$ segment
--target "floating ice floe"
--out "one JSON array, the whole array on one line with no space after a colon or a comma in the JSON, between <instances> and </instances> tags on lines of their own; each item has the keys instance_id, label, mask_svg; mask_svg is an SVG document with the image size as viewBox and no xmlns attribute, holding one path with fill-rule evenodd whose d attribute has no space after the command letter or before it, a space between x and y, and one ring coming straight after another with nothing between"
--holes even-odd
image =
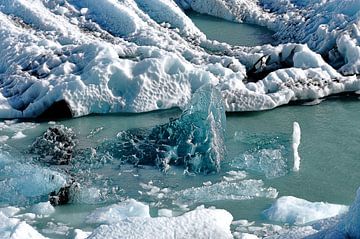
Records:
<instances>
[{"instance_id":1,"label":"floating ice floe","mask_svg":"<svg viewBox=\"0 0 360 239\"><path fill-rule=\"evenodd\" d=\"M326 1L289 2L237 0L176 0L181 7L239 22L243 21L266 26L275 31L281 45L277 46L240 47L207 40L205 36L172 0L126 0L122 1L106 0L93 1L57 0L53 1L35 0L30 3L25 0L4 0L0 4L0 118L81 116L93 113L126 112L141 112L185 106L199 87L205 84L217 85L222 93L227 111L249 111L270 109L296 100L316 100L332 94L360 90L360 81L356 76L360 71L358 33L359 16L355 12L359 8L355 0L338 2L334 0Z\"/></svg>"},{"instance_id":2,"label":"floating ice floe","mask_svg":"<svg viewBox=\"0 0 360 239\"><path fill-rule=\"evenodd\" d=\"M185 204L190 205L198 203L204 203L217 201L222 200L246 200L255 198L259 197L270 198L276 198L278 194L277 189L270 187L266 188L262 180L257 180L249 179L247 180L239 181L235 182L233 181L229 182L223 181L224 182L215 183L209 186L194 187L175 192L174 192L172 196L178 205Z\"/></svg>"},{"instance_id":3,"label":"floating ice floe","mask_svg":"<svg viewBox=\"0 0 360 239\"><path fill-rule=\"evenodd\" d=\"M151 218L147 217L143 218L130 218L108 225L103 225L99 227L88 237L89 239L96 238L117 238L120 236L128 238L178 238L225 238L233 238L230 231L230 225L233 218L229 212L219 209L212 209L198 208L194 210L177 217L163 217Z\"/></svg>"},{"instance_id":4,"label":"floating ice floe","mask_svg":"<svg viewBox=\"0 0 360 239\"><path fill-rule=\"evenodd\" d=\"M346 213L348 211L348 207L343 205L333 204L321 202L310 202L303 199L298 198L290 196L284 196L277 199L275 203L268 209L264 211L264 213L268 219L279 222L300 225L319 220L336 216L342 214Z\"/></svg>"}]
</instances>

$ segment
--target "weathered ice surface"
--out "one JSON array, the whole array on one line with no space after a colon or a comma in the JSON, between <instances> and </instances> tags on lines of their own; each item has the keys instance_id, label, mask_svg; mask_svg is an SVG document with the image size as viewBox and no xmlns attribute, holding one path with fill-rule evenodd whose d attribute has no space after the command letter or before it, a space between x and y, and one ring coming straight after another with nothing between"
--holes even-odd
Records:
<instances>
[{"instance_id":1,"label":"weathered ice surface","mask_svg":"<svg viewBox=\"0 0 360 239\"><path fill-rule=\"evenodd\" d=\"M355 1L327 1L313 0L309 1L235 0L228 1L222 0L101 0L97 1L73 0L35 0L30 2L26 0L1 0L0 7L0 118L47 117L56 116L60 117L79 116L95 113L124 112L143 112L174 107L183 107L188 103L196 89L205 84L217 85L221 91L227 111L253 111L270 109L296 100L314 100L342 92L353 92L360 89L360 80L355 76L360 72L359 23L359 4ZM186 15L179 6L237 22L243 21L264 26L274 30L280 44L276 46L268 45L252 47L235 46L208 40Z\"/></svg>"}]
</instances>

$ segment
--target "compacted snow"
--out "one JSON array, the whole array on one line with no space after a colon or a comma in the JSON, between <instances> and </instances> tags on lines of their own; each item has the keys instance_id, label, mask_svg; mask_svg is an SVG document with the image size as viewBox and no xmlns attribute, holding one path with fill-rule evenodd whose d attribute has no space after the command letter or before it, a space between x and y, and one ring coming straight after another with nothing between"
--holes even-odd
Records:
<instances>
[{"instance_id":1,"label":"compacted snow","mask_svg":"<svg viewBox=\"0 0 360 239\"><path fill-rule=\"evenodd\" d=\"M111 0L89 1L59 0L1 0L0 8L0 118L37 117L61 106L63 110L58 114L78 116L94 113L123 112L140 112L184 106L198 87L204 84L216 85L222 93L227 111L249 111L270 109L296 100L312 100L347 91L356 91L360 89L360 83L356 76L360 69L358 40L359 36L357 6L356 1L315 1L299 2L295 1L203 0L183 0L175 2L171 0ZM263 25L275 31L280 45L276 46L267 45L254 47L231 46L227 44L207 40L205 35L193 24L180 7L187 8L237 22L243 21Z\"/></svg>"}]
</instances>

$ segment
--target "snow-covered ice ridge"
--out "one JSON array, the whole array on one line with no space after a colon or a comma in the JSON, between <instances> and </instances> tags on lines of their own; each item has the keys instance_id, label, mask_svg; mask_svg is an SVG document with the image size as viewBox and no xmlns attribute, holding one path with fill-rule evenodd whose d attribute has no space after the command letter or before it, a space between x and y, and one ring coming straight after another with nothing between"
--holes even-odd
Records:
<instances>
[{"instance_id":1,"label":"snow-covered ice ridge","mask_svg":"<svg viewBox=\"0 0 360 239\"><path fill-rule=\"evenodd\" d=\"M179 5L172 0L20 0L0 0L0 118L38 117L56 102L63 102L74 117L94 113L125 112L141 112L185 106L195 91L203 84L217 85L222 94L227 111L249 111L270 109L297 100L311 100L342 92L360 90L360 81L356 75L360 72L359 23L360 16L357 12L360 6L356 0L344 1L330 1L310 0L306 1L238 0L176 0ZM184 13L180 6L235 21L243 21L266 26L275 31L281 45L276 46L267 45L254 47L232 46L214 41L209 41Z\"/></svg>"}]
</instances>

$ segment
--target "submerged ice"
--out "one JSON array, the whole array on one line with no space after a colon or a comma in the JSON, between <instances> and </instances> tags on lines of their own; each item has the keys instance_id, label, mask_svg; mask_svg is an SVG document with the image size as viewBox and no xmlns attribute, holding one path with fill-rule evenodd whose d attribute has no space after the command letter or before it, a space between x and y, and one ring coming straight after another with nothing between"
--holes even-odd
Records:
<instances>
[{"instance_id":1,"label":"submerged ice","mask_svg":"<svg viewBox=\"0 0 360 239\"><path fill-rule=\"evenodd\" d=\"M242 145L241 153L232 160L230 164L233 167L244 170L248 170L264 174L268 178L275 178L283 176L287 174L289 166L288 165L290 141L289 136L285 135L250 135L245 132L239 131L235 133L234 140Z\"/></svg>"}]
</instances>

